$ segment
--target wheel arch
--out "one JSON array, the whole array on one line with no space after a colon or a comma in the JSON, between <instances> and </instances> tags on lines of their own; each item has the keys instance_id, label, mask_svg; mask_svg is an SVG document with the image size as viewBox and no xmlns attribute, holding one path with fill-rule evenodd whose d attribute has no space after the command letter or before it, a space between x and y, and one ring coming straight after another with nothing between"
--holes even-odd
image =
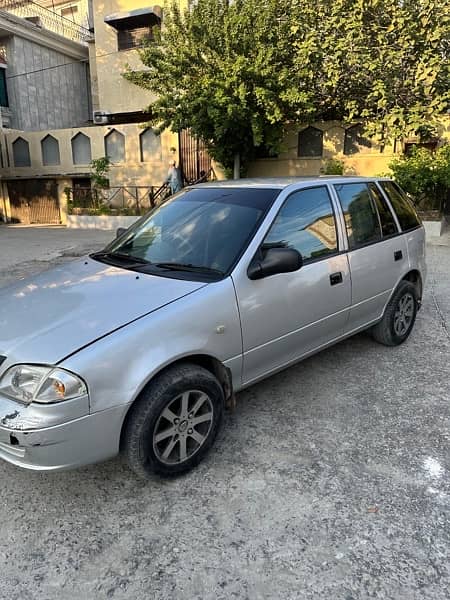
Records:
<instances>
[{"instance_id":1,"label":"wheel arch","mask_svg":"<svg viewBox=\"0 0 450 600\"><path fill-rule=\"evenodd\" d=\"M377 322L382 319L390 302L398 287L402 281L407 281L411 283L415 286L417 294L418 304L418 308L420 308L422 303L423 283L422 277L419 270L415 269L411 269L407 272L397 281L384 305L382 313L380 317Z\"/></svg>"},{"instance_id":2,"label":"wheel arch","mask_svg":"<svg viewBox=\"0 0 450 600\"><path fill-rule=\"evenodd\" d=\"M138 392L128 407L122 422L120 437L120 450L123 446L123 435L133 407L135 404L152 383L156 377L177 365L187 363L196 365L204 368L216 377L222 387L224 394L225 402L229 401L233 396L233 386L231 370L224 365L218 358L205 354L194 354L184 356L164 365L159 369L153 373Z\"/></svg>"},{"instance_id":3,"label":"wheel arch","mask_svg":"<svg viewBox=\"0 0 450 600\"><path fill-rule=\"evenodd\" d=\"M412 269L402 277L402 281L409 281L415 286L417 294L418 301L420 306L422 301L423 285L422 278L420 272L416 269Z\"/></svg>"}]
</instances>

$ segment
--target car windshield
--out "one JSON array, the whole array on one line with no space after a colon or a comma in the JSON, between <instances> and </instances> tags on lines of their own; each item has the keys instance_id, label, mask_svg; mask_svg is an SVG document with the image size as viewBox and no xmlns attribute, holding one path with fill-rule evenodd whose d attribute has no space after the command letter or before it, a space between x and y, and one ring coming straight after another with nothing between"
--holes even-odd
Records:
<instances>
[{"instance_id":1,"label":"car windshield","mask_svg":"<svg viewBox=\"0 0 450 600\"><path fill-rule=\"evenodd\" d=\"M136 223L122 236L108 245L103 252L94 254L95 259L115 261L123 267L159 274L169 271L180 274L188 272L206 275L215 278L219 278L228 273L245 248L269 208L279 193L279 189L204 187L184 190L153 210L145 217Z\"/></svg>"}]
</instances>

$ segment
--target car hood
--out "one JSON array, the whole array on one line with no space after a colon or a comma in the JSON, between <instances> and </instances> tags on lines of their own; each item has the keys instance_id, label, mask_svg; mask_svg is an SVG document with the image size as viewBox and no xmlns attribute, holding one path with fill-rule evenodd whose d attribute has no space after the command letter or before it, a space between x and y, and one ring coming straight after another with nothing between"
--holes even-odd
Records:
<instances>
[{"instance_id":1,"label":"car hood","mask_svg":"<svg viewBox=\"0 0 450 600\"><path fill-rule=\"evenodd\" d=\"M0 290L0 355L6 356L9 364L13 361L55 364L79 349L123 326L202 287L206 284L139 273L101 263L89 258L68 263Z\"/></svg>"}]
</instances>

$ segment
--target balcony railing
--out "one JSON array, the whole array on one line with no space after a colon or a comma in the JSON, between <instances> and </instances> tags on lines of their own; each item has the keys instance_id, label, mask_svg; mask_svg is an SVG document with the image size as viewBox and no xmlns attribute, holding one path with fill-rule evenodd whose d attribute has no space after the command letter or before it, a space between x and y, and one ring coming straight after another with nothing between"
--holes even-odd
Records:
<instances>
[{"instance_id":1,"label":"balcony railing","mask_svg":"<svg viewBox=\"0 0 450 600\"><path fill-rule=\"evenodd\" d=\"M46 29L78 43L84 43L91 35L88 29L46 8L31 0L0 0L0 9L26 20L39 28Z\"/></svg>"}]
</instances>

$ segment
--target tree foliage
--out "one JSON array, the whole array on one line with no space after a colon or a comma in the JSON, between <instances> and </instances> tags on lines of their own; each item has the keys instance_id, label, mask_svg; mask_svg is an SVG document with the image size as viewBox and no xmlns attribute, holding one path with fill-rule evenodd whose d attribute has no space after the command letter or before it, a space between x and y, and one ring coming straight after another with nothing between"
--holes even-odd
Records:
<instances>
[{"instance_id":1,"label":"tree foliage","mask_svg":"<svg viewBox=\"0 0 450 600\"><path fill-rule=\"evenodd\" d=\"M294 91L292 76L293 67L292 42L289 24L285 19L286 4L285 0L266 0L263 4L257 0L237 0L230 4L225 0L198 0L189 11L182 11L175 3L165 8L163 30L158 44L150 44L140 52L146 71L126 73L126 78L156 93L158 98L150 107L151 121L162 129L169 127L176 131L190 127L193 134L203 139L209 147L212 156L226 167L231 167L235 153L239 153L244 161L251 158L254 147L263 145L269 149L277 149L283 136L286 120L295 117L291 95Z\"/></svg>"},{"instance_id":2,"label":"tree foliage","mask_svg":"<svg viewBox=\"0 0 450 600\"><path fill-rule=\"evenodd\" d=\"M372 134L394 138L418 132L432 133L435 118L449 106L450 0L279 0L198 0L187 10L181 10L176 2L165 7L163 27L157 42L148 44L140 53L145 70L126 72L127 79L155 93L157 98L149 107L152 124L177 131L188 127L207 144L213 157L227 167L231 166L234 154L239 153L244 162L250 160L259 146L276 153L289 123L308 123L319 120L336 119L347 121L363 120Z\"/></svg>"},{"instance_id":3,"label":"tree foliage","mask_svg":"<svg viewBox=\"0 0 450 600\"><path fill-rule=\"evenodd\" d=\"M294 12L295 28L299 38L295 41L297 63L296 72L304 69L309 78L301 76L313 90L312 99L316 118L347 120L363 119L368 125L368 130L382 137L396 138L420 133L431 134L438 116L449 106L450 56L450 1L420 0L318 0L298 3Z\"/></svg>"},{"instance_id":4,"label":"tree foliage","mask_svg":"<svg viewBox=\"0 0 450 600\"><path fill-rule=\"evenodd\" d=\"M445 201L449 199L450 189L450 144L446 144L432 152L424 148L417 147L413 149L410 155L400 157L391 162L389 166L395 179L403 189L412 195L418 207L423 210L441 210Z\"/></svg>"}]
</instances>

